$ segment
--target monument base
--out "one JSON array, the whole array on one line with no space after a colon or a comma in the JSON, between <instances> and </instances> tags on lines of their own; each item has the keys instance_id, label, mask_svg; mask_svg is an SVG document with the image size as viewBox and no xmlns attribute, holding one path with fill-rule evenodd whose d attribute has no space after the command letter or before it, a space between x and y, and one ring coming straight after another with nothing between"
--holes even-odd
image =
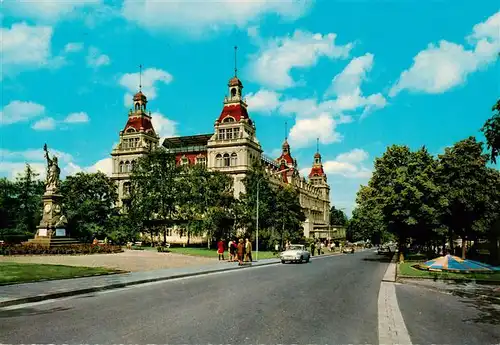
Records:
<instances>
[{"instance_id":1,"label":"monument base","mask_svg":"<svg viewBox=\"0 0 500 345\"><path fill-rule=\"evenodd\" d=\"M33 239L29 239L25 244L33 244L45 246L49 247L71 245L80 244L82 243L75 239L68 236L67 235L66 229L58 228L49 229L40 227L38 227L37 233Z\"/></svg>"}]
</instances>

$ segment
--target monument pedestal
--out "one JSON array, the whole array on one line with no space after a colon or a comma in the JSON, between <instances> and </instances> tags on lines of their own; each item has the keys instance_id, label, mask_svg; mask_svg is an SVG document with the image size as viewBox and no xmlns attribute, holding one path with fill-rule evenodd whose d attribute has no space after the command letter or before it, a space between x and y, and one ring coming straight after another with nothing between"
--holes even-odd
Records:
<instances>
[{"instance_id":1,"label":"monument pedestal","mask_svg":"<svg viewBox=\"0 0 500 345\"><path fill-rule=\"evenodd\" d=\"M37 228L37 232L34 239L30 239L27 243L41 245L49 247L76 244L81 243L77 240L70 237L66 230L67 219L62 212L62 195L57 193L57 191L47 190L42 197L44 206L43 209L43 216L39 226Z\"/></svg>"}]
</instances>

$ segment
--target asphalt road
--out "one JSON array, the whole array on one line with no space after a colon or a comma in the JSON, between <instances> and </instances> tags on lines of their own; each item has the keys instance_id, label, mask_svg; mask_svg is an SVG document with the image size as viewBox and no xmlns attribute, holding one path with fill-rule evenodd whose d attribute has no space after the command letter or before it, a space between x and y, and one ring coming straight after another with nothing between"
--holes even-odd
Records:
<instances>
[{"instance_id":1,"label":"asphalt road","mask_svg":"<svg viewBox=\"0 0 500 345\"><path fill-rule=\"evenodd\" d=\"M500 303L498 299L481 296L462 298L459 286L453 294L403 284L395 286L399 306L409 334L413 344L475 344L479 345L486 344L500 344Z\"/></svg>"},{"instance_id":2,"label":"asphalt road","mask_svg":"<svg viewBox=\"0 0 500 345\"><path fill-rule=\"evenodd\" d=\"M231 343L239 344L274 343L361 343L378 344L377 298L381 280L388 262L380 262L373 250L352 254L321 258L306 264L286 264L239 270L231 272L139 286L103 293L99 293L7 310L0 310L0 343Z\"/></svg>"}]
</instances>

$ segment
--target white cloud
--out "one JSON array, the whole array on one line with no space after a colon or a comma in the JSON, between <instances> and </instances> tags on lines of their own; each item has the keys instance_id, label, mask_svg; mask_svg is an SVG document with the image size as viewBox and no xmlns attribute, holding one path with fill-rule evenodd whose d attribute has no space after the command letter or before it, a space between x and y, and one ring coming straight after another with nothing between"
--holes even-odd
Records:
<instances>
[{"instance_id":1,"label":"white cloud","mask_svg":"<svg viewBox=\"0 0 500 345\"><path fill-rule=\"evenodd\" d=\"M264 89L262 89L255 93L251 93L247 94L246 99L247 103L252 111L266 113L270 113L274 111L279 107L281 95L276 92Z\"/></svg>"},{"instance_id":2,"label":"white cloud","mask_svg":"<svg viewBox=\"0 0 500 345\"><path fill-rule=\"evenodd\" d=\"M318 138L322 144L328 144L341 141L342 137L336 130L337 123L330 115L325 113L326 114L321 114L317 117L313 118L298 119L290 131L290 144L294 147L305 147L312 143Z\"/></svg>"},{"instance_id":3,"label":"white cloud","mask_svg":"<svg viewBox=\"0 0 500 345\"><path fill-rule=\"evenodd\" d=\"M88 51L88 54L86 58L87 64L87 66L91 67L96 68L103 66L109 65L111 61L110 60L109 56L105 54L101 54L100 50L98 48L94 47L90 47Z\"/></svg>"},{"instance_id":4,"label":"white cloud","mask_svg":"<svg viewBox=\"0 0 500 345\"><path fill-rule=\"evenodd\" d=\"M270 88L281 89L291 87L297 84L290 74L293 68L307 68L315 65L320 57L327 57L331 59L338 58L347 58L353 45L352 43L339 46L335 44L336 34L332 33L324 35L317 33L315 34L298 30L290 37L282 37L271 40L264 46L250 65L250 75L256 81Z\"/></svg>"},{"instance_id":5,"label":"white cloud","mask_svg":"<svg viewBox=\"0 0 500 345\"><path fill-rule=\"evenodd\" d=\"M368 153L365 151L361 149L356 148L348 152L339 154L336 158L336 161L340 162L351 163L359 163L365 161L368 157Z\"/></svg>"},{"instance_id":6,"label":"white cloud","mask_svg":"<svg viewBox=\"0 0 500 345\"><path fill-rule=\"evenodd\" d=\"M366 53L365 55L358 57L352 59L342 72L335 76L329 88L326 93L327 96L334 94L337 95L350 94L355 93L362 83L366 78L367 73L370 72L373 66L374 59L374 55L370 53Z\"/></svg>"},{"instance_id":7,"label":"white cloud","mask_svg":"<svg viewBox=\"0 0 500 345\"><path fill-rule=\"evenodd\" d=\"M436 45L430 43L426 49L421 51L414 57L412 66L401 73L398 81L391 88L390 94L391 98L404 90L424 92L434 94L442 93L454 87L465 83L469 75L486 66L497 59L500 48L500 12L498 12L482 23L476 24L471 35L465 38L473 48L467 49L462 45L442 40Z\"/></svg>"},{"instance_id":8,"label":"white cloud","mask_svg":"<svg viewBox=\"0 0 500 345\"><path fill-rule=\"evenodd\" d=\"M122 7L122 15L127 19L146 29L155 30L178 30L187 35L198 36L203 34L225 30L234 26L244 28L258 21L266 15L275 14L285 19L292 20L303 16L310 7L311 1L279 0L250 0L240 1L228 0L176 1L134 0L125 0Z\"/></svg>"},{"instance_id":9,"label":"white cloud","mask_svg":"<svg viewBox=\"0 0 500 345\"><path fill-rule=\"evenodd\" d=\"M3 9L12 16L35 20L41 22L52 23L68 17L72 17L76 15L79 8L91 6L96 6L100 4L102 0L89 0L67 1L41 0L32 1L21 0L17 1L7 1L3 3Z\"/></svg>"},{"instance_id":10,"label":"white cloud","mask_svg":"<svg viewBox=\"0 0 500 345\"><path fill-rule=\"evenodd\" d=\"M2 43L0 46L0 53L2 57L2 70L1 74L11 74L23 69L38 68L48 64L51 58L51 40L53 32L52 28L48 26L31 26L23 22L12 24L10 28L0 28L0 35L2 38Z\"/></svg>"},{"instance_id":11,"label":"white cloud","mask_svg":"<svg viewBox=\"0 0 500 345\"><path fill-rule=\"evenodd\" d=\"M12 101L7 105L0 111L0 125L6 125L18 122L24 122L42 115L45 113L45 106L32 102L27 102L16 100Z\"/></svg>"},{"instance_id":12,"label":"white cloud","mask_svg":"<svg viewBox=\"0 0 500 345\"><path fill-rule=\"evenodd\" d=\"M142 92L147 96L149 100L155 99L157 95L157 88L159 83L169 84L173 80L173 76L166 71L154 68L148 68L142 72L142 80L140 81L140 73L125 73L120 79L119 84L124 87L130 92L124 95L125 106L130 106L132 102L133 93L137 92L140 82L142 83Z\"/></svg>"},{"instance_id":13,"label":"white cloud","mask_svg":"<svg viewBox=\"0 0 500 345\"><path fill-rule=\"evenodd\" d=\"M56 126L56 121L54 118L50 117L46 117L44 118L39 120L32 125L32 129L39 131L52 130L54 130Z\"/></svg>"},{"instance_id":14,"label":"white cloud","mask_svg":"<svg viewBox=\"0 0 500 345\"><path fill-rule=\"evenodd\" d=\"M155 112L151 114L152 118L152 123L154 128L156 132L160 137L162 142L163 138L175 136L177 135L177 122L169 119L159 112Z\"/></svg>"},{"instance_id":15,"label":"white cloud","mask_svg":"<svg viewBox=\"0 0 500 345\"><path fill-rule=\"evenodd\" d=\"M70 113L63 121L63 122L68 123L84 123L89 122L89 118L87 113L85 112L78 112L74 113Z\"/></svg>"},{"instance_id":16,"label":"white cloud","mask_svg":"<svg viewBox=\"0 0 500 345\"><path fill-rule=\"evenodd\" d=\"M25 168L25 164L29 163L34 170L40 174L39 178L44 179L46 175L46 165L43 149L31 149L23 151L11 151L4 149L0 149L0 176L6 176L10 178L15 178L18 173L22 173ZM112 162L111 158L105 158L98 161L94 164L86 167L81 167L74 162L74 158L71 154L49 148L49 153L51 157L55 155L58 159L61 170L61 178L81 172L93 173L99 171L101 171L110 177L112 171Z\"/></svg>"},{"instance_id":17,"label":"white cloud","mask_svg":"<svg viewBox=\"0 0 500 345\"><path fill-rule=\"evenodd\" d=\"M84 47L84 43L80 42L69 42L71 43L67 43L64 48L64 52L69 53L77 52L81 51Z\"/></svg>"}]
</instances>

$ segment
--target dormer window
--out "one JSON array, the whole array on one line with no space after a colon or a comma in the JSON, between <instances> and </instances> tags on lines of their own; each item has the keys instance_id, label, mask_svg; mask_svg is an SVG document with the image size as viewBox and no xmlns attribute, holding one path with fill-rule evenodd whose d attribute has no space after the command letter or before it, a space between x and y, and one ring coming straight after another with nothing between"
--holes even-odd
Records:
<instances>
[{"instance_id":1,"label":"dormer window","mask_svg":"<svg viewBox=\"0 0 500 345\"><path fill-rule=\"evenodd\" d=\"M232 117L226 117L223 121L223 123L228 123L235 122L235 119Z\"/></svg>"}]
</instances>

